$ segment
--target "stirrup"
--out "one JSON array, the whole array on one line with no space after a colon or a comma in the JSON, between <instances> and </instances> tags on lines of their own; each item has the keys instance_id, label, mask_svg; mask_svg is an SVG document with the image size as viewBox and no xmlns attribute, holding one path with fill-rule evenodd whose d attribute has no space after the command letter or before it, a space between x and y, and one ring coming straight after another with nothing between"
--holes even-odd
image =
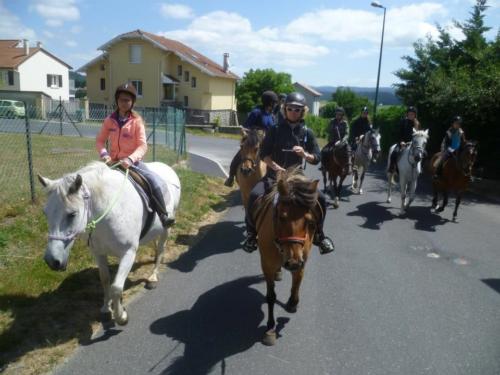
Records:
<instances>
[{"instance_id":1,"label":"stirrup","mask_svg":"<svg viewBox=\"0 0 500 375\"><path fill-rule=\"evenodd\" d=\"M158 215L161 223L164 228L168 228L174 225L175 223L175 218L168 217L167 215L160 214Z\"/></svg>"},{"instance_id":2,"label":"stirrup","mask_svg":"<svg viewBox=\"0 0 500 375\"><path fill-rule=\"evenodd\" d=\"M243 250L248 253L251 253L257 250L257 243L256 236L252 235L247 235L247 237L244 242L242 246Z\"/></svg>"}]
</instances>

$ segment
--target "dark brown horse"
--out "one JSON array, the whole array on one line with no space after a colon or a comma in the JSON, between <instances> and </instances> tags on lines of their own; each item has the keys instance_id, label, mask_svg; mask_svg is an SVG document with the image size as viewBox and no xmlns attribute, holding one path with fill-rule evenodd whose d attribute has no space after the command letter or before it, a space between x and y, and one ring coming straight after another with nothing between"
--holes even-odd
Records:
<instances>
[{"instance_id":1,"label":"dark brown horse","mask_svg":"<svg viewBox=\"0 0 500 375\"><path fill-rule=\"evenodd\" d=\"M246 208L250 193L255 184L263 178L267 171L267 165L259 158L260 145L264 136L264 132L260 130L250 130L242 129L242 137L240 143L240 149L241 163L237 171L236 180L240 188L240 190L244 207Z\"/></svg>"},{"instance_id":2,"label":"dark brown horse","mask_svg":"<svg viewBox=\"0 0 500 375\"><path fill-rule=\"evenodd\" d=\"M266 279L268 312L267 331L263 339L264 345L274 345L276 341L276 336L274 312L274 305L276 301L275 284L275 274L283 267L292 273L292 285L290 297L285 307L288 312L296 312L299 301L299 289L304 273L305 264L309 255L318 220L321 214L317 199L318 195L317 191L319 180L312 181L306 178L298 168L288 170L279 174L277 182L270 193L263 197L257 205L254 213L258 236L258 242L261 259L262 270Z\"/></svg>"},{"instance_id":3,"label":"dark brown horse","mask_svg":"<svg viewBox=\"0 0 500 375\"><path fill-rule=\"evenodd\" d=\"M326 154L327 156L322 162L322 170L324 186L324 192L329 193L332 198L334 198L333 207L338 209L341 194L343 181L349 173L348 167L349 163L349 154L347 150L347 144L341 144ZM329 188L327 184L327 173L328 174Z\"/></svg>"},{"instance_id":4,"label":"dark brown horse","mask_svg":"<svg viewBox=\"0 0 500 375\"><path fill-rule=\"evenodd\" d=\"M432 207L438 212L443 212L448 202L448 193L453 190L456 194L455 208L453 214L453 221L456 221L458 208L461 202L463 192L467 189L472 171L472 169L477 157L477 142L467 142L462 148L458 156L449 158L443 166L441 176L437 179L433 179L433 196ZM437 153L432 157L431 164L431 170L432 174L436 173L437 158L441 157L441 153ZM440 191L443 195L443 202L442 206L438 206L438 194Z\"/></svg>"}]
</instances>

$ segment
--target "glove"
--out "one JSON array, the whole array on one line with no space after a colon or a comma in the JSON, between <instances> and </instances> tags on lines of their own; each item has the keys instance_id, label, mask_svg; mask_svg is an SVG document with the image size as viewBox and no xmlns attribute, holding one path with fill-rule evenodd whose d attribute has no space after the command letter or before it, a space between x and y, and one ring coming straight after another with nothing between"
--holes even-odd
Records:
<instances>
[{"instance_id":1,"label":"glove","mask_svg":"<svg viewBox=\"0 0 500 375\"><path fill-rule=\"evenodd\" d=\"M456 150L452 149L454 148L448 147L447 151L450 153L452 153Z\"/></svg>"},{"instance_id":2,"label":"glove","mask_svg":"<svg viewBox=\"0 0 500 375\"><path fill-rule=\"evenodd\" d=\"M108 165L110 164L112 160L110 156L108 155L106 155L102 157L101 160Z\"/></svg>"},{"instance_id":3,"label":"glove","mask_svg":"<svg viewBox=\"0 0 500 375\"><path fill-rule=\"evenodd\" d=\"M127 169L133 164L131 160L132 159L126 158L120 160L120 164L126 169Z\"/></svg>"}]
</instances>

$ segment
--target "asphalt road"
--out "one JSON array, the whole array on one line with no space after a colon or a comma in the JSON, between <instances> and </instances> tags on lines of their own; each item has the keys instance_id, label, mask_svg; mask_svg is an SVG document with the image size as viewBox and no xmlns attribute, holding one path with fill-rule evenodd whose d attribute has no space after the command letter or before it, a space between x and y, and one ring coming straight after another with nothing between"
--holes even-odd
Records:
<instances>
[{"instance_id":1,"label":"asphalt road","mask_svg":"<svg viewBox=\"0 0 500 375\"><path fill-rule=\"evenodd\" d=\"M399 193L394 194L392 204L385 203L385 182L380 174L369 174L365 180L365 196L345 195L339 210L329 209L325 231L336 239L336 253L321 256L316 249L307 264L298 313L289 315L280 305L276 307L281 337L275 347L265 347L260 342L266 323L265 284L262 280L258 253L248 254L242 251L240 243L243 239L243 209L236 202L220 222L214 225L203 240L170 266L162 276L157 289L145 292L128 306L130 321L126 327L115 327L101 332L84 343L67 362L56 370L57 374L381 374L500 374L500 293L499 206L468 195L459 212L459 223L451 223L451 206L441 217L429 211L429 194L420 185L418 198L405 218L398 217ZM225 151L221 164L230 159L234 151L227 140L204 139L200 142L210 144L204 152L211 156L210 148L220 141L218 151ZM279 302L287 302L291 282L287 273L277 289ZM319 178L316 167L309 167L307 173Z\"/></svg>"}]
</instances>

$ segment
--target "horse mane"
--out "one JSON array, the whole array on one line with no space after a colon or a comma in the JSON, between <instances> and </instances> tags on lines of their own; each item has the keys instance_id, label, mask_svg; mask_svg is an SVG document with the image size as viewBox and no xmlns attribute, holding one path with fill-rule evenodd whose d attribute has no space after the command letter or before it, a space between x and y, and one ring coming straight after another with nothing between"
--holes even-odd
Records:
<instances>
[{"instance_id":1,"label":"horse mane","mask_svg":"<svg viewBox=\"0 0 500 375\"><path fill-rule=\"evenodd\" d=\"M428 133L424 130L416 130L413 134L413 136L429 138L429 137Z\"/></svg>"},{"instance_id":2,"label":"horse mane","mask_svg":"<svg viewBox=\"0 0 500 375\"><path fill-rule=\"evenodd\" d=\"M314 208L317 202L318 196L317 190L310 179L305 176L300 166L292 167L283 172L279 173L277 180L273 185L270 192L266 196L264 199L266 204L274 200L275 195L279 193L279 185L284 183L288 192L287 196L279 195L279 200L290 204L304 207L310 209Z\"/></svg>"}]
</instances>

